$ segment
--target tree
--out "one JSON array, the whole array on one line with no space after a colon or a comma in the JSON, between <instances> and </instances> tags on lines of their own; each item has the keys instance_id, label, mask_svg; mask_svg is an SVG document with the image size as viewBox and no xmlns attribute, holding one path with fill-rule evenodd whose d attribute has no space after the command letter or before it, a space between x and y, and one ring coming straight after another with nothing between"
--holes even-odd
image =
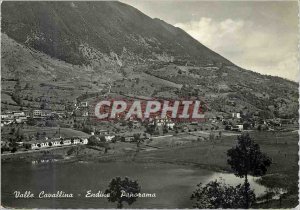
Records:
<instances>
[{"instance_id":1,"label":"tree","mask_svg":"<svg viewBox=\"0 0 300 210\"><path fill-rule=\"evenodd\" d=\"M25 90L30 89L29 83L26 83L24 88Z\"/></svg>"},{"instance_id":2,"label":"tree","mask_svg":"<svg viewBox=\"0 0 300 210\"><path fill-rule=\"evenodd\" d=\"M243 185L240 184L236 186L230 186L224 183L223 179L219 180L212 181L205 185L199 184L196 186L198 187L193 193L190 200L196 200L196 201L193 207L198 208L204 209L211 208L217 209L218 208L243 208L245 205L244 193L242 193L244 189ZM255 195L253 190L249 190L249 196L251 203L255 201Z\"/></svg>"},{"instance_id":3,"label":"tree","mask_svg":"<svg viewBox=\"0 0 300 210\"><path fill-rule=\"evenodd\" d=\"M153 135L156 128L156 126L154 125L146 125L146 132L150 134L151 135Z\"/></svg>"},{"instance_id":4,"label":"tree","mask_svg":"<svg viewBox=\"0 0 300 210\"><path fill-rule=\"evenodd\" d=\"M15 153L17 150L16 146L15 148L14 146L11 151L11 153Z\"/></svg>"},{"instance_id":5,"label":"tree","mask_svg":"<svg viewBox=\"0 0 300 210\"><path fill-rule=\"evenodd\" d=\"M125 140L126 140L124 136L121 136L120 139L121 142L125 142Z\"/></svg>"},{"instance_id":6,"label":"tree","mask_svg":"<svg viewBox=\"0 0 300 210\"><path fill-rule=\"evenodd\" d=\"M128 128L131 128L129 129L133 128L133 123L134 122L130 121L128 123Z\"/></svg>"},{"instance_id":7,"label":"tree","mask_svg":"<svg viewBox=\"0 0 300 210\"><path fill-rule=\"evenodd\" d=\"M100 135L99 137L101 142L106 142L106 139L104 135Z\"/></svg>"},{"instance_id":8,"label":"tree","mask_svg":"<svg viewBox=\"0 0 300 210\"><path fill-rule=\"evenodd\" d=\"M39 131L37 131L36 136L37 139L39 139L41 135Z\"/></svg>"},{"instance_id":9,"label":"tree","mask_svg":"<svg viewBox=\"0 0 300 210\"><path fill-rule=\"evenodd\" d=\"M33 126L36 125L36 120L33 118L28 118L27 123L27 125Z\"/></svg>"},{"instance_id":10,"label":"tree","mask_svg":"<svg viewBox=\"0 0 300 210\"><path fill-rule=\"evenodd\" d=\"M21 128L19 126L16 131L15 131L13 135L14 135L15 139L15 141L20 142L24 140L24 134Z\"/></svg>"},{"instance_id":11,"label":"tree","mask_svg":"<svg viewBox=\"0 0 300 210\"><path fill-rule=\"evenodd\" d=\"M14 92L12 94L12 99L19 105L21 105L22 101L20 93L21 93L21 86L19 78L18 78L14 87Z\"/></svg>"},{"instance_id":12,"label":"tree","mask_svg":"<svg viewBox=\"0 0 300 210\"><path fill-rule=\"evenodd\" d=\"M141 188L137 182L138 181L133 181L126 177L122 180L121 177L117 177L113 179L112 179L110 183L109 184L108 189L106 189L105 193L111 195L107 198L109 202L117 202L117 208L123 208L123 202L125 202L129 205L130 205L136 201L137 197L136 195L140 192Z\"/></svg>"},{"instance_id":13,"label":"tree","mask_svg":"<svg viewBox=\"0 0 300 210\"><path fill-rule=\"evenodd\" d=\"M111 141L112 143L116 143L119 138L120 137L116 136L114 137L113 137Z\"/></svg>"},{"instance_id":14,"label":"tree","mask_svg":"<svg viewBox=\"0 0 300 210\"><path fill-rule=\"evenodd\" d=\"M244 122L243 124L243 128L244 130L248 130L251 126L252 125L248 122Z\"/></svg>"},{"instance_id":15,"label":"tree","mask_svg":"<svg viewBox=\"0 0 300 210\"><path fill-rule=\"evenodd\" d=\"M85 124L84 124L82 130L82 132L84 132L89 134L94 130L90 127L92 126L89 126Z\"/></svg>"},{"instance_id":16,"label":"tree","mask_svg":"<svg viewBox=\"0 0 300 210\"><path fill-rule=\"evenodd\" d=\"M168 132L168 127L169 126L165 125L163 127L163 134L169 133Z\"/></svg>"},{"instance_id":17,"label":"tree","mask_svg":"<svg viewBox=\"0 0 300 210\"><path fill-rule=\"evenodd\" d=\"M133 140L135 143L136 141L138 145L139 144L141 140L141 134L137 133L133 134Z\"/></svg>"},{"instance_id":18,"label":"tree","mask_svg":"<svg viewBox=\"0 0 300 210\"><path fill-rule=\"evenodd\" d=\"M274 118L274 114L270 111L266 110L263 110L259 112L259 117L263 119L269 119Z\"/></svg>"},{"instance_id":19,"label":"tree","mask_svg":"<svg viewBox=\"0 0 300 210\"><path fill-rule=\"evenodd\" d=\"M238 136L238 141L237 146L232 148L227 151L228 160L227 161L233 170L235 175L242 178L245 178L244 183L244 188L245 204L244 208L249 208L250 200L249 196L250 190L250 185L248 181L248 175L256 176L257 177L266 174L268 168L272 162L270 158L261 152L259 145L254 142L250 137L248 133Z\"/></svg>"}]
</instances>

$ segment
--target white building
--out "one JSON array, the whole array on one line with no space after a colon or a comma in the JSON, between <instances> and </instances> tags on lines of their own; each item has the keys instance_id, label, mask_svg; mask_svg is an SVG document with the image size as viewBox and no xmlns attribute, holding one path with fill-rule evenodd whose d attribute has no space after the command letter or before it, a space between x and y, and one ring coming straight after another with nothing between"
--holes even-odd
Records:
<instances>
[{"instance_id":1,"label":"white building","mask_svg":"<svg viewBox=\"0 0 300 210\"><path fill-rule=\"evenodd\" d=\"M163 126L167 126L169 128L173 129L175 125L175 123L170 119L168 117L162 118L157 117L152 124L154 123L159 127Z\"/></svg>"},{"instance_id":2,"label":"white building","mask_svg":"<svg viewBox=\"0 0 300 210\"><path fill-rule=\"evenodd\" d=\"M40 141L36 142L29 144L31 145L31 149L36 149L45 148L49 147L49 142L45 142Z\"/></svg>"},{"instance_id":3,"label":"white building","mask_svg":"<svg viewBox=\"0 0 300 210\"><path fill-rule=\"evenodd\" d=\"M87 138L81 139L82 138L77 138L73 140L73 142L72 144L72 140L68 139L64 140L58 139L53 139L41 141L36 141L29 143L24 143L28 145L29 144L31 149L38 149L54 147L65 146L75 144L73 145L81 144L85 145L88 144L88 140Z\"/></svg>"},{"instance_id":4,"label":"white building","mask_svg":"<svg viewBox=\"0 0 300 210\"><path fill-rule=\"evenodd\" d=\"M10 115L6 114L1 114L1 120L6 119L8 119Z\"/></svg>"},{"instance_id":5,"label":"white building","mask_svg":"<svg viewBox=\"0 0 300 210\"><path fill-rule=\"evenodd\" d=\"M80 102L80 106L83 107L88 107L88 102Z\"/></svg>"},{"instance_id":6,"label":"white building","mask_svg":"<svg viewBox=\"0 0 300 210\"><path fill-rule=\"evenodd\" d=\"M63 140L63 145L71 145L71 143L72 145L71 140L67 139L69 140Z\"/></svg>"},{"instance_id":7,"label":"white building","mask_svg":"<svg viewBox=\"0 0 300 210\"><path fill-rule=\"evenodd\" d=\"M57 140L56 141L52 141L52 146L56 147L57 146L61 146L61 141Z\"/></svg>"},{"instance_id":8,"label":"white building","mask_svg":"<svg viewBox=\"0 0 300 210\"><path fill-rule=\"evenodd\" d=\"M7 114L1 114L1 120L12 120L14 117L14 115L9 113L5 113Z\"/></svg>"},{"instance_id":9,"label":"white building","mask_svg":"<svg viewBox=\"0 0 300 210\"><path fill-rule=\"evenodd\" d=\"M74 139L73 142L73 144L80 144L80 142L81 144L80 139Z\"/></svg>"},{"instance_id":10,"label":"white building","mask_svg":"<svg viewBox=\"0 0 300 210\"><path fill-rule=\"evenodd\" d=\"M243 125L238 125L240 124L233 126L231 130L234 131L239 131L239 132L243 131Z\"/></svg>"},{"instance_id":11,"label":"white building","mask_svg":"<svg viewBox=\"0 0 300 210\"><path fill-rule=\"evenodd\" d=\"M81 143L85 145L88 144L88 139L86 138L82 140L84 141Z\"/></svg>"},{"instance_id":12,"label":"white building","mask_svg":"<svg viewBox=\"0 0 300 210\"><path fill-rule=\"evenodd\" d=\"M105 135L105 139L107 142L112 141L112 139L116 136L114 135Z\"/></svg>"},{"instance_id":13,"label":"white building","mask_svg":"<svg viewBox=\"0 0 300 210\"><path fill-rule=\"evenodd\" d=\"M42 115L42 110L33 110L33 116L36 117L41 117Z\"/></svg>"},{"instance_id":14,"label":"white building","mask_svg":"<svg viewBox=\"0 0 300 210\"><path fill-rule=\"evenodd\" d=\"M25 116L25 113L23 112L15 112L13 113L14 117L18 117Z\"/></svg>"},{"instance_id":15,"label":"white building","mask_svg":"<svg viewBox=\"0 0 300 210\"><path fill-rule=\"evenodd\" d=\"M17 118L16 117L16 122L19 123L21 123L27 121L27 117L25 116L21 116Z\"/></svg>"},{"instance_id":16,"label":"white building","mask_svg":"<svg viewBox=\"0 0 300 210\"><path fill-rule=\"evenodd\" d=\"M240 113L232 113L232 118L235 118L240 119L241 118Z\"/></svg>"}]
</instances>

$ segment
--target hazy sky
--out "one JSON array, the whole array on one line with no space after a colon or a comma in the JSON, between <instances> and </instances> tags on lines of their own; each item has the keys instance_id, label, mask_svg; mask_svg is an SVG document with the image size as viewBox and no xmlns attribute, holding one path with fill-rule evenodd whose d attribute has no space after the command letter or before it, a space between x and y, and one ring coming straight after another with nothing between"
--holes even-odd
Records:
<instances>
[{"instance_id":1,"label":"hazy sky","mask_svg":"<svg viewBox=\"0 0 300 210\"><path fill-rule=\"evenodd\" d=\"M158 18L183 29L200 42L228 59L241 67L261 73L280 76L292 80L298 80L299 76L298 69L298 6L296 1L233 1L213 1L171 0L122 0L120 1L133 6L152 18Z\"/></svg>"}]
</instances>

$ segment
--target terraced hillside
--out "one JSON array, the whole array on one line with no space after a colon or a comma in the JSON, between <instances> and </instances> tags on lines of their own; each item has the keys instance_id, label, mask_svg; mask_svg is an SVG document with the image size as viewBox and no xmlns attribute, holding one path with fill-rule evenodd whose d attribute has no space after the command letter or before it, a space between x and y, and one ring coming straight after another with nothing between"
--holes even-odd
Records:
<instances>
[{"instance_id":1,"label":"terraced hillside","mask_svg":"<svg viewBox=\"0 0 300 210\"><path fill-rule=\"evenodd\" d=\"M112 94L120 95L129 94L156 97L170 97L175 98L185 96L203 97L207 101L212 111L223 113L240 112L253 114L259 112L268 117L298 118L298 84L281 78L263 75L240 68L195 40L182 30L157 19L152 19L131 6L118 2L3 2L2 7L2 96L5 107L18 109L21 107L36 108L46 101L48 108L62 110L74 100L104 95L110 90Z\"/></svg>"}]
</instances>

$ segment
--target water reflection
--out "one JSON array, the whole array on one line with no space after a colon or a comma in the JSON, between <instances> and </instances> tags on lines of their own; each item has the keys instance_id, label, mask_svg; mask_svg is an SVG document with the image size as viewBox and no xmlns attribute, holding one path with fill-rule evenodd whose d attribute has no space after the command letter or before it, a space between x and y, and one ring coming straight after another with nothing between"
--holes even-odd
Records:
<instances>
[{"instance_id":1,"label":"water reflection","mask_svg":"<svg viewBox=\"0 0 300 210\"><path fill-rule=\"evenodd\" d=\"M222 178L226 184L234 186L237 186L238 184L242 184L244 183L244 179L238 177L233 174L225 173L215 173L204 183L206 184L210 181L219 180ZM250 185L250 188L253 189L257 197L261 196L266 193L267 188L264 186L259 184L257 181L259 179L258 177L248 176L248 181Z\"/></svg>"}]
</instances>

